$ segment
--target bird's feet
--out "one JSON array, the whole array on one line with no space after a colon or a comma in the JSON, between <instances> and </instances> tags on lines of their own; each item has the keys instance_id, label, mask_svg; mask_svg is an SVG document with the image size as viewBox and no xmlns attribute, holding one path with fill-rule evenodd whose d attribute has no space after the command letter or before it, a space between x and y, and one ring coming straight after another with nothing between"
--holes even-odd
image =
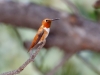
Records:
<instances>
[{"instance_id":1,"label":"bird's feet","mask_svg":"<svg viewBox=\"0 0 100 75\"><path fill-rule=\"evenodd\" d=\"M43 44L43 41L39 41L38 44L39 45Z\"/></svg>"}]
</instances>

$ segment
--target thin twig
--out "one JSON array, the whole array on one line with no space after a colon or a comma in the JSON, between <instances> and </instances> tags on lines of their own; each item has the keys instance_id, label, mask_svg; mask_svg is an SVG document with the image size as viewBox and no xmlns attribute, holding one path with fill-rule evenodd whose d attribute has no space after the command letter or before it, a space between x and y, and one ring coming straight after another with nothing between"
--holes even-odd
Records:
<instances>
[{"instance_id":1,"label":"thin twig","mask_svg":"<svg viewBox=\"0 0 100 75\"><path fill-rule=\"evenodd\" d=\"M85 58L79 54L77 54L77 57L81 60L91 69L96 73L99 75L100 75L100 71L90 62Z\"/></svg>"},{"instance_id":2,"label":"thin twig","mask_svg":"<svg viewBox=\"0 0 100 75\"><path fill-rule=\"evenodd\" d=\"M62 0L67 4L65 5L69 5L68 6L72 11L74 14L80 17L84 17L82 18L87 19L87 17L83 16L80 11L78 7L74 4L70 1L72 0ZM91 20L92 22L92 19Z\"/></svg>"},{"instance_id":3,"label":"thin twig","mask_svg":"<svg viewBox=\"0 0 100 75\"><path fill-rule=\"evenodd\" d=\"M45 44L46 41L42 41L44 42L40 45L39 45L34 54L31 55L29 59L16 70L11 71L0 74L1 75L14 75L18 74L22 71L23 71L26 66L31 62L35 60L34 59L41 49Z\"/></svg>"},{"instance_id":4,"label":"thin twig","mask_svg":"<svg viewBox=\"0 0 100 75\"><path fill-rule=\"evenodd\" d=\"M73 53L68 53L70 54L67 54L62 58L58 64L58 65L55 66L51 71L46 74L47 75L54 75L54 74L59 68L60 67L73 55Z\"/></svg>"},{"instance_id":5,"label":"thin twig","mask_svg":"<svg viewBox=\"0 0 100 75\"><path fill-rule=\"evenodd\" d=\"M77 7L71 2L69 1L71 0L63 0L68 6L72 11L74 14L80 15L80 13Z\"/></svg>"}]
</instances>

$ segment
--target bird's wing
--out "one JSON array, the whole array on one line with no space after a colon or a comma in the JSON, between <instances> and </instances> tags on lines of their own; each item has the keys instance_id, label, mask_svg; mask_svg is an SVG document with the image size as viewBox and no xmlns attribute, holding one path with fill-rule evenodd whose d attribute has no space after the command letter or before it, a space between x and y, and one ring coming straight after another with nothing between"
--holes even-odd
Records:
<instances>
[{"instance_id":1,"label":"bird's wing","mask_svg":"<svg viewBox=\"0 0 100 75\"><path fill-rule=\"evenodd\" d=\"M30 51L39 41L44 33L44 28L43 30L38 32L35 36L30 47L28 51Z\"/></svg>"}]
</instances>

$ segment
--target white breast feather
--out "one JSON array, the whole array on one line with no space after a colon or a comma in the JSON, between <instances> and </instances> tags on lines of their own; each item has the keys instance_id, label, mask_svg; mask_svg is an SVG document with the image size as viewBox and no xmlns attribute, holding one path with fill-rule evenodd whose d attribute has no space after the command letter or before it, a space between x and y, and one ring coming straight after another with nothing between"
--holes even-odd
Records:
<instances>
[{"instance_id":1,"label":"white breast feather","mask_svg":"<svg viewBox=\"0 0 100 75\"><path fill-rule=\"evenodd\" d=\"M48 35L50 31L50 28L45 28L47 27L43 28L48 32L45 38L47 38Z\"/></svg>"},{"instance_id":2,"label":"white breast feather","mask_svg":"<svg viewBox=\"0 0 100 75\"><path fill-rule=\"evenodd\" d=\"M45 28L47 27L43 28L49 33L50 32L50 28Z\"/></svg>"}]
</instances>

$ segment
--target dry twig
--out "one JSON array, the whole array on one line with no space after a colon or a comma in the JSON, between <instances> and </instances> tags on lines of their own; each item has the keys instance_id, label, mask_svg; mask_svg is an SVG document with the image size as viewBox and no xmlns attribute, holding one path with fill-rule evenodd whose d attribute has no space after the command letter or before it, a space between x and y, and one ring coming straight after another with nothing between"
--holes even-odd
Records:
<instances>
[{"instance_id":1,"label":"dry twig","mask_svg":"<svg viewBox=\"0 0 100 75\"><path fill-rule=\"evenodd\" d=\"M39 45L35 52L35 53L32 54L29 59L16 70L11 71L0 74L1 75L14 75L18 74L22 71L23 71L26 66L31 62L35 60L34 59L41 49L44 45L46 41L45 41L40 45Z\"/></svg>"},{"instance_id":2,"label":"dry twig","mask_svg":"<svg viewBox=\"0 0 100 75\"><path fill-rule=\"evenodd\" d=\"M98 70L96 66L95 66L88 60L78 53L77 56L80 60L81 60L92 70L99 75L100 75L100 73L99 68Z\"/></svg>"},{"instance_id":3,"label":"dry twig","mask_svg":"<svg viewBox=\"0 0 100 75\"><path fill-rule=\"evenodd\" d=\"M51 71L46 74L47 75L54 75L54 74L59 68L60 67L63 65L64 65L64 63L74 54L72 53L67 53L69 54L65 54L65 55L59 62Z\"/></svg>"}]
</instances>

